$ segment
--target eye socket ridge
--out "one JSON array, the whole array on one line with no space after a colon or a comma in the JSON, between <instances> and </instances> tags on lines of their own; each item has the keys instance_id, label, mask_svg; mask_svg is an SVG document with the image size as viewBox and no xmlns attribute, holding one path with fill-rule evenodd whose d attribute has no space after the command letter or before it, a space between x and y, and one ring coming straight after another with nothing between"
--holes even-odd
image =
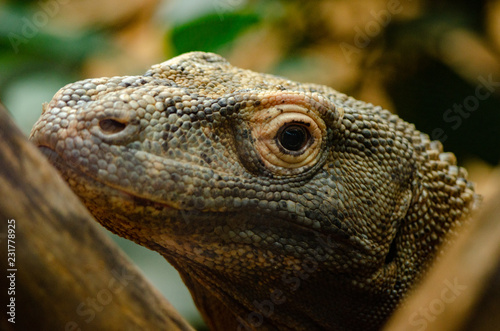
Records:
<instances>
[{"instance_id":1,"label":"eye socket ridge","mask_svg":"<svg viewBox=\"0 0 500 331\"><path fill-rule=\"evenodd\" d=\"M310 123L301 122L293 121L284 124L278 131L274 139L276 144L282 153L293 155L299 155L303 154L308 147L311 146L314 141L314 139L309 130Z\"/></svg>"}]
</instances>

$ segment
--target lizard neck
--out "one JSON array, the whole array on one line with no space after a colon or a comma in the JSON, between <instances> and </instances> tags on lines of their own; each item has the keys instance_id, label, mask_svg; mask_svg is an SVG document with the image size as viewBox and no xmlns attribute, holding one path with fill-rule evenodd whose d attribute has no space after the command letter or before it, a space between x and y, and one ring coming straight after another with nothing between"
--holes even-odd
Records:
<instances>
[{"instance_id":1,"label":"lizard neck","mask_svg":"<svg viewBox=\"0 0 500 331\"><path fill-rule=\"evenodd\" d=\"M178 259L172 259L167 255L163 255L178 271L183 281L189 289L194 302L210 330L240 330L238 318L238 313L243 313L243 309L235 302L231 306L230 302L236 300L216 288L224 288L228 284L223 281L214 281L208 275L212 272L208 271L200 274L199 269L190 267L189 265L182 264L182 261ZM238 312L234 310L238 308Z\"/></svg>"},{"instance_id":2,"label":"lizard neck","mask_svg":"<svg viewBox=\"0 0 500 331\"><path fill-rule=\"evenodd\" d=\"M176 258L175 266L190 291L197 306L210 329L217 330L279 330L284 329L307 330L322 330L326 329L343 330L378 330L396 305L396 301L388 298L397 296L396 292L389 289L371 293L352 286L352 279L347 275L328 278L321 271L310 269L310 272L295 274L280 271L276 274L265 276L276 280L271 283L264 279L257 279L241 281L230 279L226 275L215 273L214 271L188 265L180 265ZM379 305L380 299L384 295L388 296L383 305ZM167 260L172 260L166 255Z\"/></svg>"}]
</instances>

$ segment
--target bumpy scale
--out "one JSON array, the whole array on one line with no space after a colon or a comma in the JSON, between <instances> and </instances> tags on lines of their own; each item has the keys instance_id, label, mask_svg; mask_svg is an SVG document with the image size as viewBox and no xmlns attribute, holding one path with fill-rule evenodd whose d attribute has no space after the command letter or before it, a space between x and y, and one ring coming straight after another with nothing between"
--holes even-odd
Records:
<instances>
[{"instance_id":1,"label":"bumpy scale","mask_svg":"<svg viewBox=\"0 0 500 331\"><path fill-rule=\"evenodd\" d=\"M440 249L466 220L477 199L463 169L458 167L453 154L443 153L441 145L388 111L354 99L325 86L298 83L283 78L236 68L218 55L194 51L154 66L142 76L90 79L64 86L44 109L43 114L32 130L31 139L49 158L100 223L112 231L160 253L178 269L208 325L215 330L244 330L258 328L270 330L377 330L420 278Z\"/></svg>"}]
</instances>

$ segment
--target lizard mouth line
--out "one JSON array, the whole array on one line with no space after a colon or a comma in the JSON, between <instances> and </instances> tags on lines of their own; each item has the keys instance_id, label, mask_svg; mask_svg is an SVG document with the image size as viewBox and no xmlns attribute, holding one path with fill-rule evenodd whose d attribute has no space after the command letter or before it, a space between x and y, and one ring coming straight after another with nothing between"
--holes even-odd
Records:
<instances>
[{"instance_id":1,"label":"lizard mouth line","mask_svg":"<svg viewBox=\"0 0 500 331\"><path fill-rule=\"evenodd\" d=\"M93 176L75 167L69 162L68 162L52 148L45 145L37 145L38 149L43 153L53 166L57 167L60 173L62 173L70 171L78 173L81 176L89 180L117 191L133 200L139 199L142 201L147 201L152 202L162 208L166 208L172 210L179 211L183 209L175 207L173 204L169 204L162 201L158 201L151 197L147 197L131 193L127 190L108 183L103 183Z\"/></svg>"},{"instance_id":2,"label":"lizard mouth line","mask_svg":"<svg viewBox=\"0 0 500 331\"><path fill-rule=\"evenodd\" d=\"M61 173L76 172L80 178L85 178L88 184L89 182L98 189L100 185L112 189L133 201L142 205L157 206L154 208L168 210L178 213L191 213L193 212L202 214L207 213L215 213L232 212L229 210L207 210L178 208L173 204L166 203L163 201L159 201L153 197L136 194L117 186L102 182L90 174L80 169L64 159L64 158L52 148L45 145L38 145L39 150L47 157L51 164L55 166ZM279 222L277 217L275 227L277 228L290 227L295 227L309 233L315 233L317 230L302 224L296 223L288 219L280 219ZM336 235L337 240L345 240L341 238L346 235L343 231L339 230L331 234ZM267 222L265 226L270 226Z\"/></svg>"},{"instance_id":3,"label":"lizard mouth line","mask_svg":"<svg viewBox=\"0 0 500 331\"><path fill-rule=\"evenodd\" d=\"M76 167L72 166L70 162L68 162L52 148L45 145L39 145L38 148L43 153L53 166L55 166L61 173L73 172L78 173L79 177L86 178L86 182L93 182L93 186L103 185L114 190L136 202L142 204L147 204L151 206L156 206L157 209L165 209L183 214L185 212L195 212L203 214L208 211L195 209L191 210L178 208L164 202L159 202L154 200L149 197L145 197L135 194L129 192L120 188L103 183L94 177ZM276 228L287 228L292 227L300 229L308 233L315 233L318 231L308 227L282 219L273 221ZM209 211L215 213L219 213L222 211ZM268 227L270 223L266 223L266 227Z\"/></svg>"}]
</instances>

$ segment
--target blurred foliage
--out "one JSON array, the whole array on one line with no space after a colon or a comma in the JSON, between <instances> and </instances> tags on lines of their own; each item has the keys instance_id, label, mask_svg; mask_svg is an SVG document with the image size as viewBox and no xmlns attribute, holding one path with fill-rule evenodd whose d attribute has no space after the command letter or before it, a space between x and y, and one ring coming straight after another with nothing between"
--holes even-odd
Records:
<instances>
[{"instance_id":1,"label":"blurred foliage","mask_svg":"<svg viewBox=\"0 0 500 331\"><path fill-rule=\"evenodd\" d=\"M378 104L397 113L433 138L442 140L446 150L454 152L460 161L477 160L468 168L483 190L487 190L487 174L500 160L500 54L500 0L459 1L403 0L317 0L313 1L257 0L150 0L138 2L132 0L42 1L16 1L0 1L0 99L6 102L15 118L31 116L24 129L27 133L41 111L41 103L48 101L62 84L88 77L137 74L145 71L149 66L183 52L198 50L220 53L236 66L280 75L295 80L325 84L359 99ZM492 81L487 99L476 99L476 89L486 80ZM43 93L37 93L32 86L38 86Z\"/></svg>"},{"instance_id":2,"label":"blurred foliage","mask_svg":"<svg viewBox=\"0 0 500 331\"><path fill-rule=\"evenodd\" d=\"M211 13L195 19L186 24L179 25L174 27L167 41L172 43L173 49L175 50L174 54L177 55L194 50L203 50L209 52L215 52L225 45L232 41L245 29L257 23L259 20L258 16L252 13L247 14L243 13L229 13L225 15L223 21L217 13Z\"/></svg>"},{"instance_id":3,"label":"blurred foliage","mask_svg":"<svg viewBox=\"0 0 500 331\"><path fill-rule=\"evenodd\" d=\"M496 89L491 97L481 101L477 111L467 113L458 129L444 115L449 108L456 115L453 105L463 103L467 96L473 95L481 77L499 81L500 1L429 1L385 0L289 1L277 0L145 1L142 6L132 1L95 0L58 3L58 0L40 1L12 1L0 6L0 99L8 98L5 94L13 83L36 74L56 74L68 82L88 76L133 74L143 72L149 65L187 51L200 50L220 53L236 65L254 70L275 73L296 80L326 84L361 99L378 104L398 113L432 136L435 129L439 129L433 137L446 143L447 149L456 153L459 159L479 158L495 166L500 158L500 133L496 129L500 124L500 89Z\"/></svg>"},{"instance_id":4,"label":"blurred foliage","mask_svg":"<svg viewBox=\"0 0 500 331\"><path fill-rule=\"evenodd\" d=\"M0 14L0 91L7 84L20 77L48 69L54 72L59 71L78 79L83 62L97 49L102 49L110 46L103 33L95 31L83 31L79 34L66 37L55 35L38 28L36 24L26 19L29 15L29 10L19 5L4 6Z\"/></svg>"},{"instance_id":5,"label":"blurred foliage","mask_svg":"<svg viewBox=\"0 0 500 331\"><path fill-rule=\"evenodd\" d=\"M35 25L27 24L23 19L27 14L26 10L18 6L5 8L0 14L0 50L0 90L17 78L47 70L47 68L54 72L60 72L78 78L83 62L93 52L108 47L105 36L101 33L90 31L86 31L78 35L66 37L61 37L39 30Z\"/></svg>"}]
</instances>

